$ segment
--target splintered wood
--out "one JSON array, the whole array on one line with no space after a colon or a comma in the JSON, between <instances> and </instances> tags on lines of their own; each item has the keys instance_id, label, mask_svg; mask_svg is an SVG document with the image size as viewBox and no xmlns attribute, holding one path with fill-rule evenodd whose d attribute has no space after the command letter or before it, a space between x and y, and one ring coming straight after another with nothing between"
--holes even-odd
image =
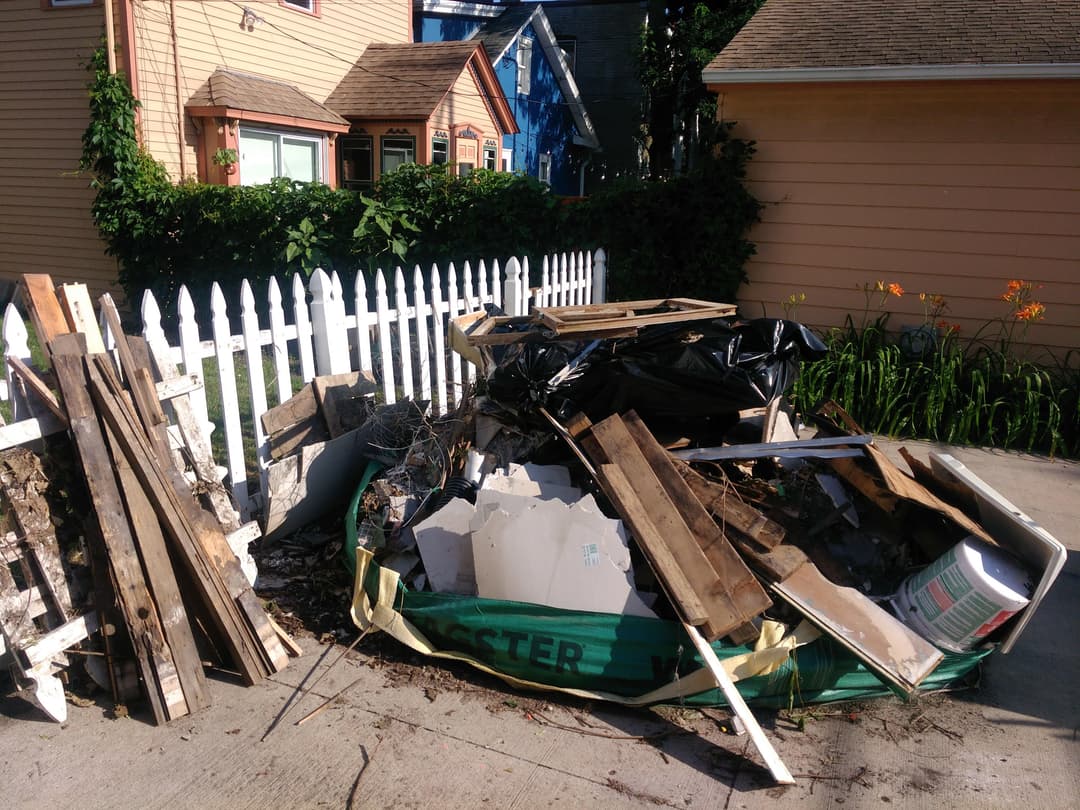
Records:
<instances>
[{"instance_id":1,"label":"splintered wood","mask_svg":"<svg viewBox=\"0 0 1080 810\"><path fill-rule=\"evenodd\" d=\"M599 473L600 482L650 560L686 623L701 627L705 638L713 640L742 627L772 604L769 597L676 470L673 463L635 413L622 417L614 415L591 427L581 443Z\"/></svg>"},{"instance_id":2,"label":"splintered wood","mask_svg":"<svg viewBox=\"0 0 1080 810\"><path fill-rule=\"evenodd\" d=\"M23 276L26 303L48 353L61 398L58 403L28 369L15 367L51 409L67 421L94 509L95 530L89 532L90 556L108 570L95 570L95 581L106 578L115 588L94 586L99 615L116 616L117 630L126 630L153 717L159 724L193 712L211 704L200 647L225 653L221 664L237 672L245 683L254 684L285 666L289 657L278 631L255 596L225 535L238 527L235 510L212 498L216 516L200 506L178 464L185 461L172 452L158 389L149 369L151 356L162 380L175 380L177 372L165 353L123 334L118 313L108 296L100 302L119 367L108 353L83 285L65 285L58 296L48 276ZM203 427L194 423L185 395L170 393L172 404L197 480L215 476ZM52 598L57 628L72 623L62 599ZM41 586L27 596L40 602L54 595ZM218 495L224 491L215 477Z\"/></svg>"}]
</instances>

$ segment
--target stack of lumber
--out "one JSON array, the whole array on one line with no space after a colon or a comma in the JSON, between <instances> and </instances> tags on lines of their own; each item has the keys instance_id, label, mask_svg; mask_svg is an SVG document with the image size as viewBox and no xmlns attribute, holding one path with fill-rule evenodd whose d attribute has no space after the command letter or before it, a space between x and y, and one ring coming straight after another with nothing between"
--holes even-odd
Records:
<instances>
[{"instance_id":1,"label":"stack of lumber","mask_svg":"<svg viewBox=\"0 0 1080 810\"><path fill-rule=\"evenodd\" d=\"M106 656L130 646L155 722L162 723L196 711L211 703L204 671L204 651L251 685L287 666L288 654L275 625L264 611L229 544L226 532L236 529L235 513L220 501L221 487L204 509L182 471L184 462L171 443L157 385L151 375L151 349L140 339L124 336L112 298L102 297L101 308L114 351L108 354L84 286L66 285L58 292L47 275L23 276L24 299L43 347L47 352L60 397L56 398L43 382L40 393L67 423L95 512L88 520L87 542L94 575L95 601L106 642ZM193 474L198 480L213 474L203 438L183 450L200 455ZM158 355L155 362L163 379L177 376L161 369L171 361ZM199 433L189 420L179 433ZM186 412L176 399L173 406L178 415Z\"/></svg>"}]
</instances>

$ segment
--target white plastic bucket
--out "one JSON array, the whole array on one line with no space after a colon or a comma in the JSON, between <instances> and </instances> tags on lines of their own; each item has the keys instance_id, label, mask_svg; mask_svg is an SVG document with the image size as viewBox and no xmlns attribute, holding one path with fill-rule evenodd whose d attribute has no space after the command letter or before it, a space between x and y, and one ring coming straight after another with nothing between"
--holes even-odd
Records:
<instances>
[{"instance_id":1,"label":"white plastic bucket","mask_svg":"<svg viewBox=\"0 0 1080 810\"><path fill-rule=\"evenodd\" d=\"M1029 603L1033 588L1030 575L1015 558L971 534L929 566L908 578L901 586L893 601L900 619L938 647L955 652L966 651Z\"/></svg>"}]
</instances>

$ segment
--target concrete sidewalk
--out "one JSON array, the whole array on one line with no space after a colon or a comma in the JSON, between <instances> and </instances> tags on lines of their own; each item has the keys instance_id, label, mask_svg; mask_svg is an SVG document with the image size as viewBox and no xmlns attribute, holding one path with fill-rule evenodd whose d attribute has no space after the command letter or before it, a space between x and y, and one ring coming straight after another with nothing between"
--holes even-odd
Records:
<instances>
[{"instance_id":1,"label":"concrete sidewalk","mask_svg":"<svg viewBox=\"0 0 1080 810\"><path fill-rule=\"evenodd\" d=\"M142 718L108 719L105 704L70 708L70 721L61 729L16 697L0 701L0 805L11 808L77 805L81 808L265 808L348 807L382 808L714 807L753 808L781 805L821 807L1080 807L1080 660L1074 630L1080 597L1077 527L1080 523L1080 468L1078 464L992 451L950 449L960 460L1070 548L1067 567L1011 654L990 656L979 689L921 698L907 705L893 699L816 707L802 729L766 710L757 714L799 784L789 788L774 787L747 738L726 733L726 713L665 708L635 711L547 696L512 692L488 677L419 660L371 638L338 664L270 730L277 716L337 658L341 650L304 638L305 655L268 682L246 689L222 679L212 682L213 706L195 716L155 728ZM294 723L347 686L345 694L307 723ZM906 442L923 459L932 445Z\"/></svg>"}]
</instances>

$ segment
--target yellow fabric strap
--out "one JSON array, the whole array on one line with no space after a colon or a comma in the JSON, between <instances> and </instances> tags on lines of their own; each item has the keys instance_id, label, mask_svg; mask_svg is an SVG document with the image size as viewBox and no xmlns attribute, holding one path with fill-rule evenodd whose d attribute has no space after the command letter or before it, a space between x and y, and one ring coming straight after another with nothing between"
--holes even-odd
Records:
<instances>
[{"instance_id":1,"label":"yellow fabric strap","mask_svg":"<svg viewBox=\"0 0 1080 810\"><path fill-rule=\"evenodd\" d=\"M465 662L518 688L560 692L588 699L597 699L633 706L669 702L706 691L716 686L715 679L705 667L640 696L629 697L598 691L560 687L534 682L508 675L465 653L438 650L423 634L396 609L394 601L399 593L399 574L387 568L379 568L377 600L373 603L362 585L373 563L373 553L358 547L351 615L354 624L362 631L373 629L382 630L413 650L432 657ZM791 651L818 638L821 634L805 620L793 632L785 634L786 627L781 623L765 620L754 651L722 660L723 666L734 681L773 673L783 665Z\"/></svg>"}]
</instances>

